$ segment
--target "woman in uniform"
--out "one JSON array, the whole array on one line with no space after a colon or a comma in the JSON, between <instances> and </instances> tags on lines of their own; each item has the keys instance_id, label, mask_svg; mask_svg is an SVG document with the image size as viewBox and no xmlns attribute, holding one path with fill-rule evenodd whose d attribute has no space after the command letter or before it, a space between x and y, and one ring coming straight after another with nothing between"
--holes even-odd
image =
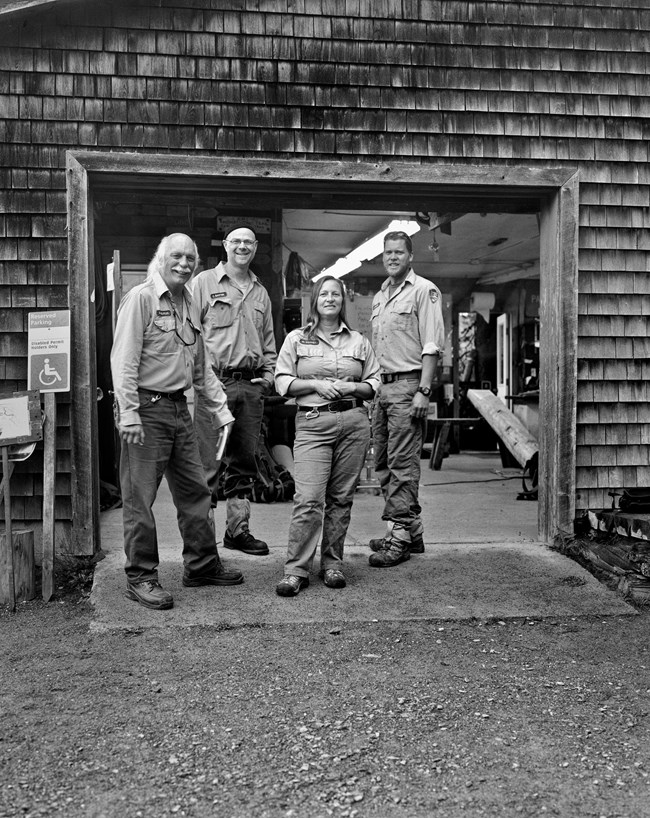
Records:
<instances>
[{"instance_id":1,"label":"woman in uniform","mask_svg":"<svg viewBox=\"0 0 650 818\"><path fill-rule=\"evenodd\" d=\"M379 368L370 343L364 336L348 327L345 315L345 290L340 279L328 275L317 282L311 294L309 319L305 326L288 334L279 353L274 382L279 394L295 397L297 406L294 463L295 492L284 575L275 590L279 596L295 596L307 585L321 530L320 575L329 588L343 588L347 584L342 568L344 542L349 524L354 494L365 459L370 438L370 426L365 401L371 400L378 385Z\"/></svg>"}]
</instances>

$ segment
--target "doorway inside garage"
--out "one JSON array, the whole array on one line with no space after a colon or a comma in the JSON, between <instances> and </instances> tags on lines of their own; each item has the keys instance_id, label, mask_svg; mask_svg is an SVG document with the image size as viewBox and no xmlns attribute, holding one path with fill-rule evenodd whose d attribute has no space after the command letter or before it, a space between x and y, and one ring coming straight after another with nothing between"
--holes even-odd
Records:
<instances>
[{"instance_id":1,"label":"doorway inside garage","mask_svg":"<svg viewBox=\"0 0 650 818\"><path fill-rule=\"evenodd\" d=\"M116 483L114 440L110 415L110 373L107 367L115 309L121 294L144 276L147 264L162 236L174 231L188 232L197 242L204 268L219 263L224 228L232 218L256 222L260 244L255 270L271 294L278 345L285 332L302 322L306 295L313 277L348 256L395 220L413 223L414 271L436 283L444 295L448 342L432 415L477 416L467 396L473 387L499 392L507 405L534 431L559 425L548 409L555 386L544 381L544 362L552 358L555 340L544 333L544 310L555 310L545 272L555 267L559 250L551 228L563 222L558 193L562 185L518 186L458 184L453 173L448 179L403 181L389 186L358 178L335 180L323 163L304 163L314 175L308 180L295 178L288 163L269 163L270 175L234 175L217 163L211 176L171 175L153 162L149 173L124 174L118 158L86 153L70 158L92 214L92 230L75 251L87 258L88 277L102 289L103 314L86 328L96 354L88 361L89 374L104 396L88 413L93 428L92 455L98 485ZM484 419L456 427L448 442L440 472L429 471L423 461L423 482L439 483L462 462L468 471L459 482L471 480L473 467L467 457L476 452L478 469L489 461L489 480L495 470L516 468ZM369 332L369 304L384 278L380 255L374 254L344 275L358 329ZM549 482L542 487L540 503L515 504L519 485L511 483L514 528L520 527L523 514L539 518L533 523L541 539L548 539ZM468 528L459 535L471 542L478 535L466 514ZM547 444L540 433L540 453L543 460ZM455 492L459 503L467 489Z\"/></svg>"}]
</instances>

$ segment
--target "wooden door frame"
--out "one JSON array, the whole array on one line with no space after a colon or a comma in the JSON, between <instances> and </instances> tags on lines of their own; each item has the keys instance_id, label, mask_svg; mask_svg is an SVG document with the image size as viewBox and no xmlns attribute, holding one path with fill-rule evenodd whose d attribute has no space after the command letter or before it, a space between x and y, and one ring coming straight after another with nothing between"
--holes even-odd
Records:
<instances>
[{"instance_id":1,"label":"wooden door frame","mask_svg":"<svg viewBox=\"0 0 650 818\"><path fill-rule=\"evenodd\" d=\"M489 198L502 200L535 199L540 213L540 316L541 332L539 537L546 543L573 532L575 499L577 355L578 206L579 180L576 168L556 167L530 167L501 163L486 165L344 162L310 160L204 157L85 151L67 151L69 305L72 312L73 366L71 395L73 547L78 554L99 548L99 483L96 459L97 423L94 355L95 351L92 293L94 288L92 241L93 221L93 189L108 185L134 189L133 179L165 189L192 178L238 195L243 192L280 193L285 197L349 196L360 210L358 201L445 195L446 200L465 199L468 210L477 209L468 203Z\"/></svg>"}]
</instances>

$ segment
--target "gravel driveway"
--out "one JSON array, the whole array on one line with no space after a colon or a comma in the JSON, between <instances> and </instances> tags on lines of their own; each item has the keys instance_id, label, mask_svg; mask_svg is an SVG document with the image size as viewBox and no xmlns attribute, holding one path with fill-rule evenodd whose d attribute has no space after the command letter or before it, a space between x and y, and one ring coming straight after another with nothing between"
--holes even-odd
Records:
<instances>
[{"instance_id":1,"label":"gravel driveway","mask_svg":"<svg viewBox=\"0 0 650 818\"><path fill-rule=\"evenodd\" d=\"M201 627L90 632L91 609L84 598L71 594L52 604L24 603L15 614L0 613L2 717L0 737L0 816L191 816L319 818L323 816L542 816L640 816L648 814L649 681L648 666L648 615L500 620L290 624L226 629Z\"/></svg>"}]
</instances>

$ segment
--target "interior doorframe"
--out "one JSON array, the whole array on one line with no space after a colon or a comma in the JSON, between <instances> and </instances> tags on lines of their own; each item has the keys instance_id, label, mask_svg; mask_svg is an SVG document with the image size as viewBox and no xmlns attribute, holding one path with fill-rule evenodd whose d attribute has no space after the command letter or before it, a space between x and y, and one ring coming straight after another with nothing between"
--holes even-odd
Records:
<instances>
[{"instance_id":1,"label":"interior doorframe","mask_svg":"<svg viewBox=\"0 0 650 818\"><path fill-rule=\"evenodd\" d=\"M73 344L71 395L73 548L77 554L100 548L98 467L96 461L97 429L93 288L94 280L92 241L94 188L107 183L134 187L133 178L161 186L186 183L189 177L218 186L221 191L280 191L286 196L331 195L333 191L358 199L363 196L393 198L395 194L416 197L441 195L467 197L468 203L477 197L535 197L540 209L540 322L542 337L540 367L540 441L538 530L541 541L549 542L573 532L575 510L578 236L579 175L576 168L518 166L499 162L489 165L345 162L309 160L205 157L85 151L68 151L66 165L68 213L68 274Z\"/></svg>"}]
</instances>

